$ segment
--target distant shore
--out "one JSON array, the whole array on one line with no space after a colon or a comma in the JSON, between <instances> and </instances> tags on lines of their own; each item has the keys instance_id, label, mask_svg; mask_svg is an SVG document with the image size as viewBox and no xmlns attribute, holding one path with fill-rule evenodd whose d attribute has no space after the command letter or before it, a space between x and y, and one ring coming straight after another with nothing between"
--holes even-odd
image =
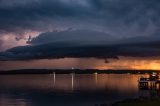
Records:
<instances>
[{"instance_id":1,"label":"distant shore","mask_svg":"<svg viewBox=\"0 0 160 106\"><path fill-rule=\"evenodd\" d=\"M82 69L20 69L18 70L12 70L4 71L0 71L0 75L19 74L55 74L53 73L58 74L68 74L72 73L79 74L95 74L93 73L98 74L147 74L145 73L150 74L154 72L155 72L159 73L160 71L156 70L105 70L89 69L84 70Z\"/></svg>"}]
</instances>

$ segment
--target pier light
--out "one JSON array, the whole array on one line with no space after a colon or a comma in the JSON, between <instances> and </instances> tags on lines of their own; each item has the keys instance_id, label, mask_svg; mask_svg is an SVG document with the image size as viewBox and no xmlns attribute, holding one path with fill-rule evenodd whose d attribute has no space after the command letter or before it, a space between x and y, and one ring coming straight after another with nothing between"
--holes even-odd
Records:
<instances>
[{"instance_id":1,"label":"pier light","mask_svg":"<svg viewBox=\"0 0 160 106\"><path fill-rule=\"evenodd\" d=\"M74 70L76 68L73 67L70 69Z\"/></svg>"},{"instance_id":2,"label":"pier light","mask_svg":"<svg viewBox=\"0 0 160 106\"><path fill-rule=\"evenodd\" d=\"M99 73L96 72L93 74L97 75Z\"/></svg>"}]
</instances>

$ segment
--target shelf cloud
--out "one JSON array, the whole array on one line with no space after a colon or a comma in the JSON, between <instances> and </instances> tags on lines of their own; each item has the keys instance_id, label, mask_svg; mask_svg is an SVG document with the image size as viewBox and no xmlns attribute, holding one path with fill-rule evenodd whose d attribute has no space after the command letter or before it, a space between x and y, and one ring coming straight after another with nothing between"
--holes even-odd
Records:
<instances>
[{"instance_id":1,"label":"shelf cloud","mask_svg":"<svg viewBox=\"0 0 160 106\"><path fill-rule=\"evenodd\" d=\"M49 43L63 44L64 43L70 43L74 42L76 45L85 44L105 44L116 44L128 41L125 39L130 39L134 38L139 40L139 42L144 41L153 41L159 39L160 29L160 1L158 0L16 0L12 1L8 0L0 0L0 50L6 50L12 47L10 46L24 49L25 48L31 48L35 47ZM33 34L35 36L29 35L34 32L37 32L36 36ZM29 46L17 47L18 46L22 46L22 43L25 45L31 44ZM28 41L27 41L28 38L33 38ZM141 41L139 39L142 37ZM21 44L17 42L21 42ZM135 51L139 49L137 48ZM20 40L27 40L23 41Z\"/></svg>"}]
</instances>

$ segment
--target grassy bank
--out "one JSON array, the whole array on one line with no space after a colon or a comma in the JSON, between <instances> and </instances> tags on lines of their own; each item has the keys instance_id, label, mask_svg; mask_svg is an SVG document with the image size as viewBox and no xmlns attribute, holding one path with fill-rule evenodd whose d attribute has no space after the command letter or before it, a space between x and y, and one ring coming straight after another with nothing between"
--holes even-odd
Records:
<instances>
[{"instance_id":1,"label":"grassy bank","mask_svg":"<svg viewBox=\"0 0 160 106\"><path fill-rule=\"evenodd\" d=\"M160 98L154 98L150 99L142 99L132 100L128 100L121 102L119 102L113 105L114 106L160 106Z\"/></svg>"}]
</instances>

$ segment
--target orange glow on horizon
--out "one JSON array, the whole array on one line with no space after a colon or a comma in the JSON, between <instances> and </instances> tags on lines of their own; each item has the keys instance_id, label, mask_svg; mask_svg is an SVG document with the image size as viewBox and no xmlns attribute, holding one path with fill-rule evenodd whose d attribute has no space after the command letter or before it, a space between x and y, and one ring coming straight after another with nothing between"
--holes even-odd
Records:
<instances>
[{"instance_id":1,"label":"orange glow on horizon","mask_svg":"<svg viewBox=\"0 0 160 106\"><path fill-rule=\"evenodd\" d=\"M118 70L122 69L131 70L160 70L160 58L134 58L126 57L122 57L118 60L112 59L108 59L109 63L105 63L105 59L87 58L72 58L54 59L43 59L39 60L21 61L0 61L0 70L4 70L19 69L73 69L71 68L78 69L98 69L102 70L109 69Z\"/></svg>"},{"instance_id":2,"label":"orange glow on horizon","mask_svg":"<svg viewBox=\"0 0 160 106\"><path fill-rule=\"evenodd\" d=\"M126 58L122 58L118 60L114 60L110 61L107 65L101 65L96 67L96 69L103 69L101 70L110 69L120 69L135 70L160 70L160 60L151 58L136 58L138 59L134 58L128 58L124 57Z\"/></svg>"}]
</instances>

